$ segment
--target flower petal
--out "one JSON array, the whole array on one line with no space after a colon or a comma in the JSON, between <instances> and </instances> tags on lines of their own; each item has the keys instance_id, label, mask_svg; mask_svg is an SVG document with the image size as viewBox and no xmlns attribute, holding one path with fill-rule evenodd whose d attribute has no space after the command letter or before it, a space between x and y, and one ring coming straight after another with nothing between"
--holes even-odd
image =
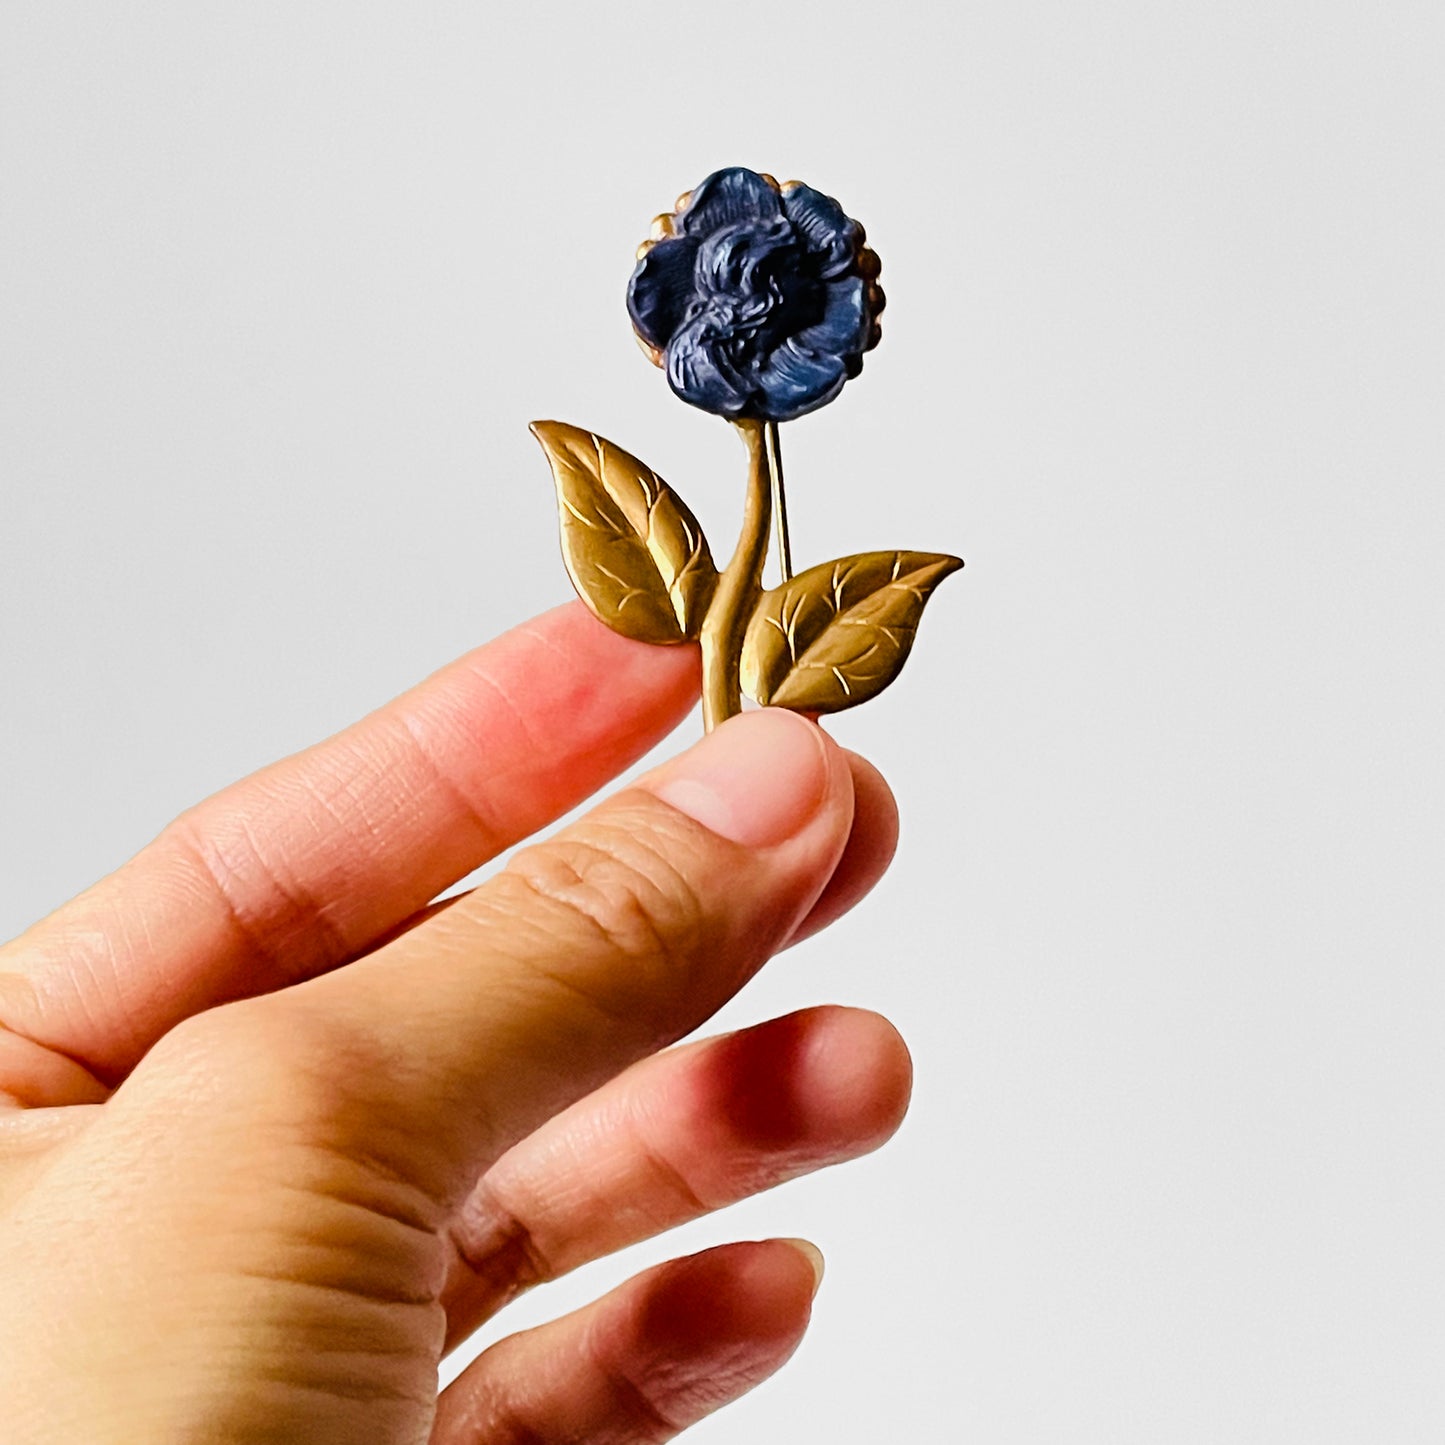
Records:
<instances>
[{"instance_id":1,"label":"flower petal","mask_svg":"<svg viewBox=\"0 0 1445 1445\"><path fill-rule=\"evenodd\" d=\"M821 275L825 279L837 274L853 263L858 249L859 229L858 224L846 215L836 200L801 182L789 187L782 197L782 206L787 217L806 239L811 249L824 254L826 259Z\"/></svg>"},{"instance_id":2,"label":"flower petal","mask_svg":"<svg viewBox=\"0 0 1445 1445\"><path fill-rule=\"evenodd\" d=\"M748 411L751 388L729 363L725 349L708 331L705 318L697 318L676 334L666 349L665 366L668 382L675 394L688 403L708 412L730 418L741 416Z\"/></svg>"},{"instance_id":3,"label":"flower petal","mask_svg":"<svg viewBox=\"0 0 1445 1445\"><path fill-rule=\"evenodd\" d=\"M678 218L678 227L683 236L702 237L724 226L743 220L771 221L784 215L778 193L757 173L745 168L735 167L713 172L692 191L690 203Z\"/></svg>"},{"instance_id":4,"label":"flower petal","mask_svg":"<svg viewBox=\"0 0 1445 1445\"><path fill-rule=\"evenodd\" d=\"M687 238L664 239L651 247L635 268L628 287L627 305L635 330L649 345L659 349L665 348L682 321L686 309L694 294L694 271L698 242Z\"/></svg>"},{"instance_id":5,"label":"flower petal","mask_svg":"<svg viewBox=\"0 0 1445 1445\"><path fill-rule=\"evenodd\" d=\"M791 420L831 401L842 388L847 378L845 359L837 354L813 351L802 346L797 339L790 339L774 351L756 377L763 399L753 413L778 423Z\"/></svg>"},{"instance_id":6,"label":"flower petal","mask_svg":"<svg viewBox=\"0 0 1445 1445\"><path fill-rule=\"evenodd\" d=\"M795 340L800 347L808 352L843 356L862 353L867 347L873 319L868 303L866 285L859 277L844 277L826 284L823 319L797 333Z\"/></svg>"}]
</instances>

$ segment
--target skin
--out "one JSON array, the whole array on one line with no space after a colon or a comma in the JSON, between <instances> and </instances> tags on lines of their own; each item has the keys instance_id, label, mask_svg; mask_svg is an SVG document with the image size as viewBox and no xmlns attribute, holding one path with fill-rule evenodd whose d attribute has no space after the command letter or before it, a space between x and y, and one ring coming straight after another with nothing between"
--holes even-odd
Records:
<instances>
[{"instance_id":1,"label":"skin","mask_svg":"<svg viewBox=\"0 0 1445 1445\"><path fill-rule=\"evenodd\" d=\"M880 1145L900 1123L910 1090L909 1055L891 1024L865 1011L822 1006L715 1039L678 1046L778 950L843 914L882 874L897 835L887 784L808 721L774 710L742 716L537 845L460 900L428 906L449 885L577 805L666 735L698 696L696 650L647 647L614 636L574 603L475 651L340 735L194 807L117 872L0 950L0 1436L10 1442L360 1442L376 1445L530 1445L664 1441L777 1370L802 1339L822 1266L813 1246L786 1240L737 1243L652 1268L579 1312L499 1341L438 1397L438 1360L526 1288L731 1202Z\"/></svg>"}]
</instances>

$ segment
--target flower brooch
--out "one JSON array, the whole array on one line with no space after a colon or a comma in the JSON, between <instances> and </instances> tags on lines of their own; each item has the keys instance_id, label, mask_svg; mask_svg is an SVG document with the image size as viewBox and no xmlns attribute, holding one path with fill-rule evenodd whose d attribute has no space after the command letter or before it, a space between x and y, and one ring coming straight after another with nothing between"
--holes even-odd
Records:
<instances>
[{"instance_id":1,"label":"flower brooch","mask_svg":"<svg viewBox=\"0 0 1445 1445\"><path fill-rule=\"evenodd\" d=\"M817 714L840 711L876 696L901 672L931 590L963 562L946 554L899 551L861 553L792 573L778 426L833 401L879 339L884 297L878 284L879 262L859 225L831 198L805 185L733 167L713 173L655 222L629 283L626 303L640 343L683 401L733 422L747 448L749 463L742 532L731 562L719 573L698 522L673 489L635 457L593 433L554 420L533 423L557 483L563 557L577 592L600 620L624 636L652 643L700 642L703 666L703 714L706 730L740 711L744 692L758 703ZM764 591L762 578L772 519L776 517L780 586Z\"/></svg>"}]
</instances>

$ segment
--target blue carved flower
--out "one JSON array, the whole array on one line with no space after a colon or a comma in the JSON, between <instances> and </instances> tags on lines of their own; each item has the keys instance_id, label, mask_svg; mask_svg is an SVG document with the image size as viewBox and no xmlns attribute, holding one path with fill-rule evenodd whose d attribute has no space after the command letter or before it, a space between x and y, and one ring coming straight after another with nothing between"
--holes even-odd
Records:
<instances>
[{"instance_id":1,"label":"blue carved flower","mask_svg":"<svg viewBox=\"0 0 1445 1445\"><path fill-rule=\"evenodd\" d=\"M628 289L628 307L636 331L675 392L691 405L730 418L788 421L826 404L861 370L863 353L877 344L884 296L877 284L878 258L864 244L864 230L833 199L797 181L779 187L773 179L742 167L715 171L654 224L654 240L644 243Z\"/></svg>"}]
</instances>

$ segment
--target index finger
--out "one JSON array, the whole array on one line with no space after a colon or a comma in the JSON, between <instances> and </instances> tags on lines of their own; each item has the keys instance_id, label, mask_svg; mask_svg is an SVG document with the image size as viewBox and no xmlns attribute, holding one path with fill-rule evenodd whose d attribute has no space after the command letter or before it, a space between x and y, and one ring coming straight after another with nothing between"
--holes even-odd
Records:
<instances>
[{"instance_id":1,"label":"index finger","mask_svg":"<svg viewBox=\"0 0 1445 1445\"><path fill-rule=\"evenodd\" d=\"M106 1084L117 1083L176 1022L222 1002L269 992L330 969L370 947L458 879L583 800L670 732L698 695L696 648L650 646L620 638L572 602L479 648L333 738L257 773L184 813L132 861L0 951L0 1045L8 1032L22 1049L0 1053L23 1061L32 1044L74 1061Z\"/></svg>"}]
</instances>

